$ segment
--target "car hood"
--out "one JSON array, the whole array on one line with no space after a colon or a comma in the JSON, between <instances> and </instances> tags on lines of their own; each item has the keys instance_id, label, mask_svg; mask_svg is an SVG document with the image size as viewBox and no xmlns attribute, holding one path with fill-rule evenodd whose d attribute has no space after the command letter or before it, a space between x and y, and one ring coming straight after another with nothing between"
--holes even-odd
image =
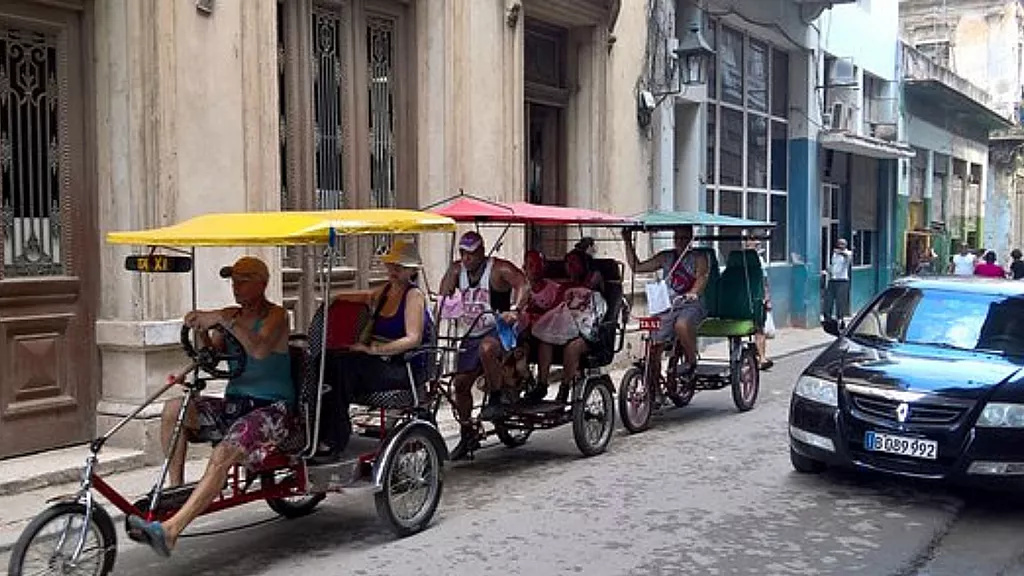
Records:
<instances>
[{"instance_id":1,"label":"car hood","mask_svg":"<svg viewBox=\"0 0 1024 576\"><path fill-rule=\"evenodd\" d=\"M833 377L847 383L865 384L881 388L936 393L948 396L976 399L985 396L994 388L1008 381L1015 381L1021 378L1021 365L1003 357L917 347L887 349L865 346L844 338L828 349L820 360L820 366Z\"/></svg>"}]
</instances>

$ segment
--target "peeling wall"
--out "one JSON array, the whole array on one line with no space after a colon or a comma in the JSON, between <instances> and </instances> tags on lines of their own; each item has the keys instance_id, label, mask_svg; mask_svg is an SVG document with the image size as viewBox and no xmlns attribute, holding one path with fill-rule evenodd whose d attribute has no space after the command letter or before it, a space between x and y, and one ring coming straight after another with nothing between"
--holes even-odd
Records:
<instances>
[{"instance_id":1,"label":"peeling wall","mask_svg":"<svg viewBox=\"0 0 1024 576\"><path fill-rule=\"evenodd\" d=\"M1009 262L1009 253L1011 249L1017 247L1014 243L1013 208L1011 197L1015 189L1015 174L1011 167L996 165L989 168L988 188L985 199L985 219L983 229L983 246L996 252L1000 262Z\"/></svg>"},{"instance_id":2,"label":"peeling wall","mask_svg":"<svg viewBox=\"0 0 1024 576\"><path fill-rule=\"evenodd\" d=\"M1024 6L1017 0L902 0L898 3L902 36L913 45L936 41L947 41L951 44L949 69L991 94L993 108L1006 117L1013 117L1021 100L1020 92L1024 79L1021 44L1024 39Z\"/></svg>"}]
</instances>

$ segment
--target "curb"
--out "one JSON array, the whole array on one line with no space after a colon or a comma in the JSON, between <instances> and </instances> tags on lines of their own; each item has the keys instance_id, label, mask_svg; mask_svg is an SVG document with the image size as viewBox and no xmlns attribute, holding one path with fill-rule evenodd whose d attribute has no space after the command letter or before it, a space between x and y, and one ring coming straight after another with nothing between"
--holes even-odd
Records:
<instances>
[{"instance_id":1,"label":"curb","mask_svg":"<svg viewBox=\"0 0 1024 576\"><path fill-rule=\"evenodd\" d=\"M0 497L11 496L24 492L51 487L56 485L74 483L81 480L84 463L84 459L67 465L61 468L36 475L8 480L0 482ZM122 473L145 467L145 454L141 451L118 456L108 460L101 460L98 466L98 471L106 475Z\"/></svg>"}]
</instances>

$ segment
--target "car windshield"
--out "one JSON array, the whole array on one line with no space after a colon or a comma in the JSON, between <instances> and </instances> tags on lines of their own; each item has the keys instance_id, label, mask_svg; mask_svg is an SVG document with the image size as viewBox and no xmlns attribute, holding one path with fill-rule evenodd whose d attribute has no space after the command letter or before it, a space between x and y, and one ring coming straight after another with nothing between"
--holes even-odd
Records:
<instances>
[{"instance_id":1,"label":"car windshield","mask_svg":"<svg viewBox=\"0 0 1024 576\"><path fill-rule=\"evenodd\" d=\"M1018 356L1024 354L1024 297L898 287L886 291L849 331L851 339L868 344L912 344Z\"/></svg>"}]
</instances>

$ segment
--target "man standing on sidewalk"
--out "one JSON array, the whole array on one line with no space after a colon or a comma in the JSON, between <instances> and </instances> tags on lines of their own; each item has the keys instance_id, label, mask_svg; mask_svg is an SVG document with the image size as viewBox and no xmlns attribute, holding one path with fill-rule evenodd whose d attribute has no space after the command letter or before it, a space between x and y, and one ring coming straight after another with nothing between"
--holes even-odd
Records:
<instances>
[{"instance_id":1,"label":"man standing on sidewalk","mask_svg":"<svg viewBox=\"0 0 1024 576\"><path fill-rule=\"evenodd\" d=\"M952 257L949 272L954 275L959 276L973 276L977 260L976 256L970 252L966 243L960 245L960 252Z\"/></svg>"},{"instance_id":2,"label":"man standing on sidewalk","mask_svg":"<svg viewBox=\"0 0 1024 576\"><path fill-rule=\"evenodd\" d=\"M824 316L826 320L835 319L840 321L849 315L850 279L853 256L853 252L847 248L846 239L841 238L837 240L829 261L828 274L828 281L826 289Z\"/></svg>"}]
</instances>

